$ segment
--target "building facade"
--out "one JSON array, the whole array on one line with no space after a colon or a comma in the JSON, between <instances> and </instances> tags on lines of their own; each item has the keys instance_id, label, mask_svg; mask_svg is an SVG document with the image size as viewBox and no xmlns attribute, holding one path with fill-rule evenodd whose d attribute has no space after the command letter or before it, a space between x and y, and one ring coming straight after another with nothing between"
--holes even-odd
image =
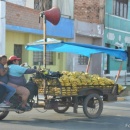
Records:
<instances>
[{"instance_id":1,"label":"building facade","mask_svg":"<svg viewBox=\"0 0 130 130\"><path fill-rule=\"evenodd\" d=\"M75 42L90 44L102 46L103 45L103 41L104 23L104 9L105 1L103 0L75 0L74 3L74 14L75 32ZM102 75L102 56L101 54L91 55L91 62L90 66L89 73L93 74L97 74ZM74 55L73 58L76 65L74 69L74 70L85 71L87 66L88 58L86 57Z\"/></svg>"},{"instance_id":2,"label":"building facade","mask_svg":"<svg viewBox=\"0 0 130 130\"><path fill-rule=\"evenodd\" d=\"M124 49L129 51L130 39L129 29L130 23L129 18L130 20L129 7L130 1L128 0L67 0L21 0L7 0L6 5L6 52L7 56L14 54L16 54L21 57L22 57L23 61L21 62L29 62L30 65L36 65L40 60L42 65L43 54L37 54L34 52L29 52L24 49L24 46L28 43L33 42L36 40L42 39L44 31L42 25L42 19L39 24L39 11L48 9L47 10L53 6L58 6L61 11L61 18L59 24L55 26L51 24L51 23L47 21L47 37L51 37L62 40L83 43L96 45L109 47L119 49ZM55 70L84 71L85 73L88 62L88 57L82 56L82 55L59 53L48 53L48 68ZM120 66L120 60L115 57L110 57L104 54L97 54L91 56L91 62L90 66L89 73L115 77ZM130 64L129 60L123 63L123 69L120 74L129 73L130 69Z\"/></svg>"},{"instance_id":3,"label":"building facade","mask_svg":"<svg viewBox=\"0 0 130 130\"><path fill-rule=\"evenodd\" d=\"M106 0L105 7L105 18L104 41L104 46L105 46L116 49L123 49L127 51L128 51L128 59L125 63L124 61L123 63L122 70L120 75L124 77L124 81L125 81L125 77L130 71L130 34L130 1L128 0ZM110 76L111 76L115 77L119 68L120 68L120 64L122 61L119 59L115 57L110 57L106 55L104 59L104 69L105 75ZM110 5L112 6L109 6Z\"/></svg>"},{"instance_id":4,"label":"building facade","mask_svg":"<svg viewBox=\"0 0 130 130\"><path fill-rule=\"evenodd\" d=\"M25 6L27 1L23 1L26 3L22 4L19 4L23 2L22 1L17 4L15 0L11 1L7 0L10 2L6 2L6 35L5 50L5 54L8 56L12 55L16 55L22 58L22 62L28 62L29 65L39 65L39 61L43 66L43 53L41 52L34 52L26 51L24 46L28 43L30 43L43 38L44 31L43 28L43 22L42 18L39 24L39 15L41 10L35 9L30 8ZM51 37L62 40L66 41L74 38L74 34L73 29L74 31L74 25L73 21L69 16L65 15L63 18L61 15L60 21L57 26L52 25L49 21L47 21L46 26L47 30L46 35L51 38ZM48 59L47 63L47 67L53 70L57 70L61 71L62 70L66 70L66 54L60 53L51 53L51 52L47 54L47 59Z\"/></svg>"},{"instance_id":5,"label":"building facade","mask_svg":"<svg viewBox=\"0 0 130 130\"><path fill-rule=\"evenodd\" d=\"M32 65L38 63L37 59L43 59L42 54L38 54L31 52L26 52L23 47L28 43L32 42L39 39L43 38L42 33L45 33L42 29L42 22L38 24L38 18L39 11L51 8L51 6L59 6L61 13L61 18L60 22L56 27L52 26L48 21L47 24L47 37L52 37L66 41L68 41L93 44L102 46L103 36L103 25L104 1L100 0L100 2L87 0L82 1L82 0L45 0L7 0L6 5L6 18L7 16L6 23L6 45L7 43L6 52L7 55L16 54L17 56L24 57L22 62L28 62ZM86 71L86 67L88 62L88 58L84 56L72 54L57 53L51 58L53 54L49 54L48 58L47 58L52 65L49 65L49 68L52 68L60 70L79 71ZM99 55L93 55L89 71L89 73L95 73L101 75L102 63L101 65L102 55L98 54ZM100 62L95 62L96 59ZM10 47L12 50L8 51ZM25 57L26 54L26 59Z\"/></svg>"}]
</instances>

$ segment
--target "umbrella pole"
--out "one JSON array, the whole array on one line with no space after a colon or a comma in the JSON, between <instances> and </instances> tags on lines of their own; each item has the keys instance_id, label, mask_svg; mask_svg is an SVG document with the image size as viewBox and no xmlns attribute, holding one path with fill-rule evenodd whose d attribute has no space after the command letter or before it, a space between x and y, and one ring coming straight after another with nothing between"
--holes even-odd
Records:
<instances>
[{"instance_id":1,"label":"umbrella pole","mask_svg":"<svg viewBox=\"0 0 130 130\"><path fill-rule=\"evenodd\" d=\"M120 65L120 67L118 71L118 73L115 80L115 84L116 84L120 75L120 73L122 69L123 60Z\"/></svg>"},{"instance_id":2,"label":"umbrella pole","mask_svg":"<svg viewBox=\"0 0 130 130\"><path fill-rule=\"evenodd\" d=\"M88 63L86 69L87 74L88 72L90 67L91 55L88 60Z\"/></svg>"},{"instance_id":3,"label":"umbrella pole","mask_svg":"<svg viewBox=\"0 0 130 130\"><path fill-rule=\"evenodd\" d=\"M43 31L44 29L43 37L44 41L43 42L44 49L43 54L43 58L44 68L46 68L46 41L47 43L46 34L46 18L44 14L43 16Z\"/></svg>"},{"instance_id":4,"label":"umbrella pole","mask_svg":"<svg viewBox=\"0 0 130 130\"><path fill-rule=\"evenodd\" d=\"M43 15L43 48L44 46L43 55L43 61L44 67L46 70L46 41L47 43L46 34L46 18L44 14ZM47 85L46 80L46 79L43 80L43 84L44 92L43 93L45 97L45 99L47 99L46 88L46 83Z\"/></svg>"},{"instance_id":5,"label":"umbrella pole","mask_svg":"<svg viewBox=\"0 0 130 130\"><path fill-rule=\"evenodd\" d=\"M118 73L115 80L115 83L114 83L115 84L112 90L112 94L114 94L115 90L117 86L116 84L118 80L122 68L123 61L121 62L119 70L118 70ZM117 89L119 89L117 88ZM118 90L117 91L118 91Z\"/></svg>"}]
</instances>

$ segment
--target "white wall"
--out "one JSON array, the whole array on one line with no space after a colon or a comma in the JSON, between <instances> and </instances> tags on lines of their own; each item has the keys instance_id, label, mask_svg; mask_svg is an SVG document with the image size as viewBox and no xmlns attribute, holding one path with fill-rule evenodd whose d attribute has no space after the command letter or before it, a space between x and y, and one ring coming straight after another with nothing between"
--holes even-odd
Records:
<instances>
[{"instance_id":1,"label":"white wall","mask_svg":"<svg viewBox=\"0 0 130 130\"><path fill-rule=\"evenodd\" d=\"M4 55L5 53L5 42L6 30L5 32L6 26L6 16L5 18L6 12L6 2L4 1L0 1L0 55Z\"/></svg>"},{"instance_id":2,"label":"white wall","mask_svg":"<svg viewBox=\"0 0 130 130\"><path fill-rule=\"evenodd\" d=\"M18 5L25 6L26 0L6 0L6 2L8 2L13 3ZM29 0L31 1L33 0Z\"/></svg>"},{"instance_id":3,"label":"white wall","mask_svg":"<svg viewBox=\"0 0 130 130\"><path fill-rule=\"evenodd\" d=\"M94 54L96 55L92 55L91 58L90 66L89 71L90 74L97 74L102 75L102 68L101 70L102 66L102 55L100 54ZM69 66L67 68L71 71L77 71L81 72L82 71L86 72L87 65L79 65L78 60L78 55L72 54L68 54L67 60L69 61L67 65ZM97 45L101 46L102 44L102 39L100 38L96 38L80 35L76 35L75 40L75 42L79 43L83 43Z\"/></svg>"},{"instance_id":4,"label":"white wall","mask_svg":"<svg viewBox=\"0 0 130 130\"><path fill-rule=\"evenodd\" d=\"M74 0L53 0L53 6L58 6L60 8L61 14L63 14L64 17L66 14L66 17L71 16L72 20L73 19L74 11Z\"/></svg>"},{"instance_id":5,"label":"white wall","mask_svg":"<svg viewBox=\"0 0 130 130\"><path fill-rule=\"evenodd\" d=\"M58 6L60 9L62 18L63 17L71 17L72 20L74 16L74 0L53 0L52 2L52 6ZM24 6L34 9L34 0L5 0L8 2L23 6Z\"/></svg>"},{"instance_id":6,"label":"white wall","mask_svg":"<svg viewBox=\"0 0 130 130\"><path fill-rule=\"evenodd\" d=\"M103 24L89 23L81 21L75 20L75 33L80 35L87 36L95 38L102 38L103 37L104 29L104 25Z\"/></svg>"},{"instance_id":7,"label":"white wall","mask_svg":"<svg viewBox=\"0 0 130 130\"><path fill-rule=\"evenodd\" d=\"M26 0L26 5L24 6L34 9L34 0Z\"/></svg>"},{"instance_id":8,"label":"white wall","mask_svg":"<svg viewBox=\"0 0 130 130\"><path fill-rule=\"evenodd\" d=\"M34 0L6 0L6 2L8 2L19 5L28 7L29 8L35 9L34 8Z\"/></svg>"}]
</instances>

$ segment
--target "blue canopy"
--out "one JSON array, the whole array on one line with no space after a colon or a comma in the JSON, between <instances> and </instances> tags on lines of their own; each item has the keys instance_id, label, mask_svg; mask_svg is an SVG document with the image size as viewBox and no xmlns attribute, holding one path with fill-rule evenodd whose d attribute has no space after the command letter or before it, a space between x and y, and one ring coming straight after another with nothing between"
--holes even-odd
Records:
<instances>
[{"instance_id":1,"label":"blue canopy","mask_svg":"<svg viewBox=\"0 0 130 130\"><path fill-rule=\"evenodd\" d=\"M50 40L48 44L46 44L46 51L59 52L63 52L74 53L82 55L89 57L90 57L91 54L101 53L105 53L109 55L113 56L117 58L119 58L123 60L126 60L127 58L127 52L121 49L114 49L100 46L88 44L86 43L81 43L65 42L61 41L57 40L59 41L55 40L57 41L51 42ZM43 40L38 40L40 41L37 41L31 44L26 45L25 48L26 50L35 51L44 51L44 45L42 44L43 42Z\"/></svg>"}]
</instances>

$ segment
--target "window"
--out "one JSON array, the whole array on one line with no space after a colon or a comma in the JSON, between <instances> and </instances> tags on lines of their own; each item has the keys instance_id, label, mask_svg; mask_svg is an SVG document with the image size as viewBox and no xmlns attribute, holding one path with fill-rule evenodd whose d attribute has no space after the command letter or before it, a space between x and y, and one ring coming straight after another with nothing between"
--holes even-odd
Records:
<instances>
[{"instance_id":1,"label":"window","mask_svg":"<svg viewBox=\"0 0 130 130\"><path fill-rule=\"evenodd\" d=\"M122 47L120 46L115 46L115 49L122 49ZM122 60L119 58L115 57L116 60Z\"/></svg>"},{"instance_id":2,"label":"window","mask_svg":"<svg viewBox=\"0 0 130 130\"><path fill-rule=\"evenodd\" d=\"M88 57L80 55L78 57L78 61L79 65L87 65L88 63Z\"/></svg>"},{"instance_id":3,"label":"window","mask_svg":"<svg viewBox=\"0 0 130 130\"><path fill-rule=\"evenodd\" d=\"M34 9L42 11L47 10L51 8L52 8L52 0L34 0Z\"/></svg>"},{"instance_id":4,"label":"window","mask_svg":"<svg viewBox=\"0 0 130 130\"><path fill-rule=\"evenodd\" d=\"M14 44L14 55L22 59L22 45L20 45ZM21 59L20 61L20 65L22 63Z\"/></svg>"},{"instance_id":5,"label":"window","mask_svg":"<svg viewBox=\"0 0 130 130\"><path fill-rule=\"evenodd\" d=\"M43 64L43 52L33 52L33 63L34 65L38 65L40 64L38 63ZM54 53L52 52L46 52L46 65L53 65L53 57Z\"/></svg>"},{"instance_id":6,"label":"window","mask_svg":"<svg viewBox=\"0 0 130 130\"><path fill-rule=\"evenodd\" d=\"M113 8L114 14L115 15L125 18L127 18L128 12L128 0L114 0L114 4Z\"/></svg>"}]
</instances>

